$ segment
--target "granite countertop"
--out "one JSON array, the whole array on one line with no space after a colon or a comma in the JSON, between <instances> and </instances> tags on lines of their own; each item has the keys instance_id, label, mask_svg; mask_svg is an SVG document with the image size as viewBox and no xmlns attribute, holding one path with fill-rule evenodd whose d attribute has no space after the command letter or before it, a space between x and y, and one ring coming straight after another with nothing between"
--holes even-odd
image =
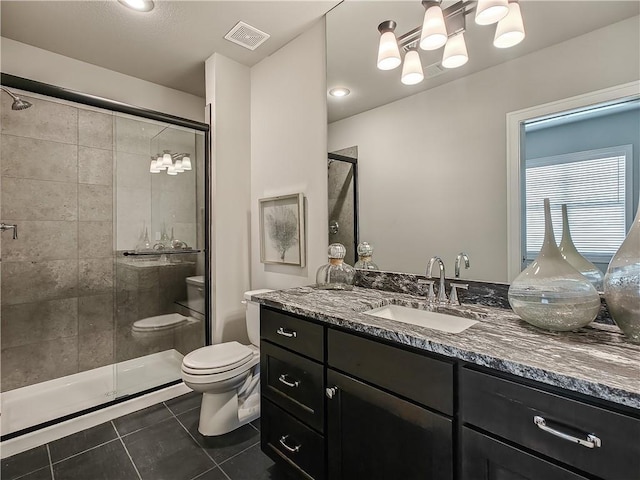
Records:
<instances>
[{"instance_id":1,"label":"granite countertop","mask_svg":"<svg viewBox=\"0 0 640 480\"><path fill-rule=\"evenodd\" d=\"M459 359L634 408L640 409L640 345L630 343L616 326L593 323L574 332L549 332L531 326L522 320L511 310L472 304L446 308L462 316L480 321L461 333L453 334L367 315L362 312L385 305L396 304L428 309L424 298L413 295L356 287L351 291L337 291L321 290L310 287L300 287L256 295L251 299L262 304L327 323L413 347Z\"/></svg>"}]
</instances>

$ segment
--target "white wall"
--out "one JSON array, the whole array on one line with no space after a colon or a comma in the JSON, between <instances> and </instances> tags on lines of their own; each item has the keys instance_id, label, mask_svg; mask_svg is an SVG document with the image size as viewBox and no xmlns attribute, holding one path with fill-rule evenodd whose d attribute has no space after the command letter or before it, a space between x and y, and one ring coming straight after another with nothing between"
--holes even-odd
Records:
<instances>
[{"instance_id":1,"label":"white wall","mask_svg":"<svg viewBox=\"0 0 640 480\"><path fill-rule=\"evenodd\" d=\"M327 148L325 23L323 19L303 34L251 69L251 288L285 288L315 283L315 273L318 267L327 262ZM306 210L307 266L303 268L293 266L267 265L260 263L258 198L302 192L306 198Z\"/></svg>"},{"instance_id":2,"label":"white wall","mask_svg":"<svg viewBox=\"0 0 640 480\"><path fill-rule=\"evenodd\" d=\"M223 341L236 340L247 343L244 307L241 303L244 291L250 290L250 274L249 221L251 210L250 196L251 160L250 101L251 89L249 68L219 54L213 54L206 62L206 102L212 105L212 223L211 227L212 249L212 285L213 340L215 344Z\"/></svg>"},{"instance_id":3,"label":"white wall","mask_svg":"<svg viewBox=\"0 0 640 480\"><path fill-rule=\"evenodd\" d=\"M2 72L13 75L128 104L197 121L204 121L204 102L203 98L113 71L6 38L2 37L0 41L0 65Z\"/></svg>"},{"instance_id":4,"label":"white wall","mask_svg":"<svg viewBox=\"0 0 640 480\"><path fill-rule=\"evenodd\" d=\"M470 254L472 267L464 277L484 280L507 281L507 232L506 113L635 80L640 76L640 61L638 25L639 19L635 17L435 88L329 125L329 152L356 145L359 153L359 177L360 237L374 246L374 260L382 269L423 273L427 259L433 255L441 255L450 271L457 253L463 250Z\"/></svg>"}]
</instances>

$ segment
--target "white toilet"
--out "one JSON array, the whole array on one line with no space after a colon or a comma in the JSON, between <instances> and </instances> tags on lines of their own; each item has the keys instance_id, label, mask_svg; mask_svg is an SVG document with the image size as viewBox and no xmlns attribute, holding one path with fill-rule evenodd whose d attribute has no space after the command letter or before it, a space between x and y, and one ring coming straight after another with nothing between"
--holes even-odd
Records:
<instances>
[{"instance_id":1,"label":"white toilet","mask_svg":"<svg viewBox=\"0 0 640 480\"><path fill-rule=\"evenodd\" d=\"M248 334L251 345L243 345L235 341L203 347L192 352L184 357L182 365L182 378L185 384L192 389L203 394L198 432L206 436L215 436L227 433L255 419L260 416L259 337L260 313L259 304L249 301L252 295L271 291L265 289L245 292L246 308L246 321Z\"/></svg>"}]
</instances>

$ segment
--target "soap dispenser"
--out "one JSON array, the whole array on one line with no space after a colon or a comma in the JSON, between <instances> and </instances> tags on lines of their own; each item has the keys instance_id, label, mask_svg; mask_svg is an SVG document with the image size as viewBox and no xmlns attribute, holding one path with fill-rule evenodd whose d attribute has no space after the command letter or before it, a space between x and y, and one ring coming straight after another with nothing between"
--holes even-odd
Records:
<instances>
[{"instance_id":1,"label":"soap dispenser","mask_svg":"<svg viewBox=\"0 0 640 480\"><path fill-rule=\"evenodd\" d=\"M367 242L362 242L357 246L357 251L359 259L354 266L356 269L371 270L379 270L379 267L372 260L373 247Z\"/></svg>"},{"instance_id":2,"label":"soap dispenser","mask_svg":"<svg viewBox=\"0 0 640 480\"><path fill-rule=\"evenodd\" d=\"M341 243L332 243L328 249L328 263L319 268L316 274L316 278L317 288L321 289L336 290L352 290L355 277L355 269L343 261L346 254L346 249Z\"/></svg>"}]
</instances>

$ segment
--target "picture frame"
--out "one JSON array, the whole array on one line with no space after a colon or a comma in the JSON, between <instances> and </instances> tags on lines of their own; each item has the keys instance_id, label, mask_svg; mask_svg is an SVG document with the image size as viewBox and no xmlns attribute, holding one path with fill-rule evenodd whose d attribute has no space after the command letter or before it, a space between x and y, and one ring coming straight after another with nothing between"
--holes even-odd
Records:
<instances>
[{"instance_id":1,"label":"picture frame","mask_svg":"<svg viewBox=\"0 0 640 480\"><path fill-rule=\"evenodd\" d=\"M302 267L306 266L305 231L304 196L301 192L293 194L259 199L260 237L260 262L266 264L290 265Z\"/></svg>"}]
</instances>

